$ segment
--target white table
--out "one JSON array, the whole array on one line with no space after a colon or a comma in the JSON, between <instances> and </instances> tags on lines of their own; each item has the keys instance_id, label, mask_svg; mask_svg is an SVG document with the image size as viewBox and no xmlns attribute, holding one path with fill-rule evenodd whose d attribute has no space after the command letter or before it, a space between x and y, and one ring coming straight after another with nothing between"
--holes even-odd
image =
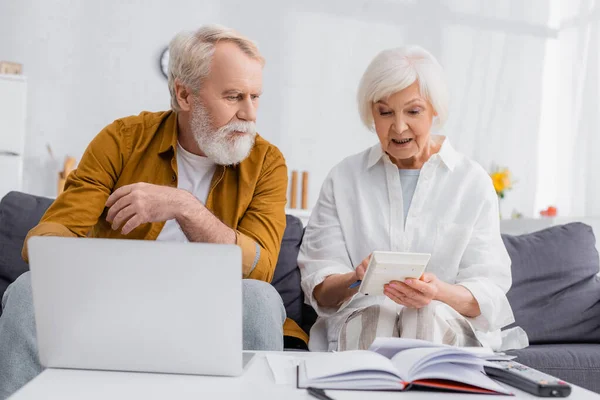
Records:
<instances>
[{"instance_id":1,"label":"white table","mask_svg":"<svg viewBox=\"0 0 600 400\"><path fill-rule=\"evenodd\" d=\"M256 399L291 400L295 399L316 400L304 390L296 389L295 385L287 385L275 384L273 376L266 358L266 352L258 352L246 367L244 374L237 378L117 372L72 370L46 370L14 395L10 400L43 399L77 400L86 399L90 400L101 399L142 399L146 400L159 399ZM403 393L395 392L376 392L340 391L326 391L334 400L355 399L392 399L399 400L430 399L434 396L450 399L491 399L490 395L482 395L423 392L408 391ZM600 399L599 395L574 385L569 399L576 400ZM315 354L301 352L297 353L281 352L284 356L310 357ZM540 399L515 389L517 399Z\"/></svg>"}]
</instances>

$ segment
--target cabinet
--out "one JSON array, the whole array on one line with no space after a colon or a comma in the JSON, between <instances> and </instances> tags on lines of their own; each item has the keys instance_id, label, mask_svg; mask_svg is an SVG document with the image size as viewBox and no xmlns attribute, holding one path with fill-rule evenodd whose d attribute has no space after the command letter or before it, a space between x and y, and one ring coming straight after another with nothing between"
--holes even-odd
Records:
<instances>
[{"instance_id":1,"label":"cabinet","mask_svg":"<svg viewBox=\"0 0 600 400\"><path fill-rule=\"evenodd\" d=\"M15 190L22 190L23 158L25 139L27 82L24 76L16 75L0 74L0 198L10 191Z\"/></svg>"}]
</instances>

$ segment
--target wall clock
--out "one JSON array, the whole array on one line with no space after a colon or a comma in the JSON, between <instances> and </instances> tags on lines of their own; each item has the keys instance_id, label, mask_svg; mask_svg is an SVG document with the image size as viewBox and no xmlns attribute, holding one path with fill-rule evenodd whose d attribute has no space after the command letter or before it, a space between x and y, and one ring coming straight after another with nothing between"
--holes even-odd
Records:
<instances>
[{"instance_id":1,"label":"wall clock","mask_svg":"<svg viewBox=\"0 0 600 400\"><path fill-rule=\"evenodd\" d=\"M169 48L167 47L161 52L160 56L159 61L160 70L164 77L168 79L168 73L169 53Z\"/></svg>"}]
</instances>

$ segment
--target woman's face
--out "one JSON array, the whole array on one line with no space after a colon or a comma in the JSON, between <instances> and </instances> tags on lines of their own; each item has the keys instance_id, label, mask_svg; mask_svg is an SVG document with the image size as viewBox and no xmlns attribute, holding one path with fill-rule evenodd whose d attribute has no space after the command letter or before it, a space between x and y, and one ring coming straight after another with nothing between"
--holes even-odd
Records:
<instances>
[{"instance_id":1,"label":"woman's face","mask_svg":"<svg viewBox=\"0 0 600 400\"><path fill-rule=\"evenodd\" d=\"M393 162L398 165L413 159L418 160L428 146L433 118L436 114L431 104L421 95L418 82L416 80L413 84L402 90L393 94L387 99L374 103L372 109L375 128L383 150L387 153Z\"/></svg>"}]
</instances>

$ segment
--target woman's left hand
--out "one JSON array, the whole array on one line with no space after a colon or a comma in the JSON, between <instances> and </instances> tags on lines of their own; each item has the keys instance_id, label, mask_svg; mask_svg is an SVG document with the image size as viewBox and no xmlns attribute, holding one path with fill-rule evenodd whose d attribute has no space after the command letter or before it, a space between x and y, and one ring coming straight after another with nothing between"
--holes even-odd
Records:
<instances>
[{"instance_id":1,"label":"woman's left hand","mask_svg":"<svg viewBox=\"0 0 600 400\"><path fill-rule=\"evenodd\" d=\"M436 299L439 289L438 284L439 280L433 273L424 273L420 279L408 279L403 282L397 281L392 281L384 286L384 294L396 303L410 308L414 308L418 309L427 306L431 301Z\"/></svg>"}]
</instances>

